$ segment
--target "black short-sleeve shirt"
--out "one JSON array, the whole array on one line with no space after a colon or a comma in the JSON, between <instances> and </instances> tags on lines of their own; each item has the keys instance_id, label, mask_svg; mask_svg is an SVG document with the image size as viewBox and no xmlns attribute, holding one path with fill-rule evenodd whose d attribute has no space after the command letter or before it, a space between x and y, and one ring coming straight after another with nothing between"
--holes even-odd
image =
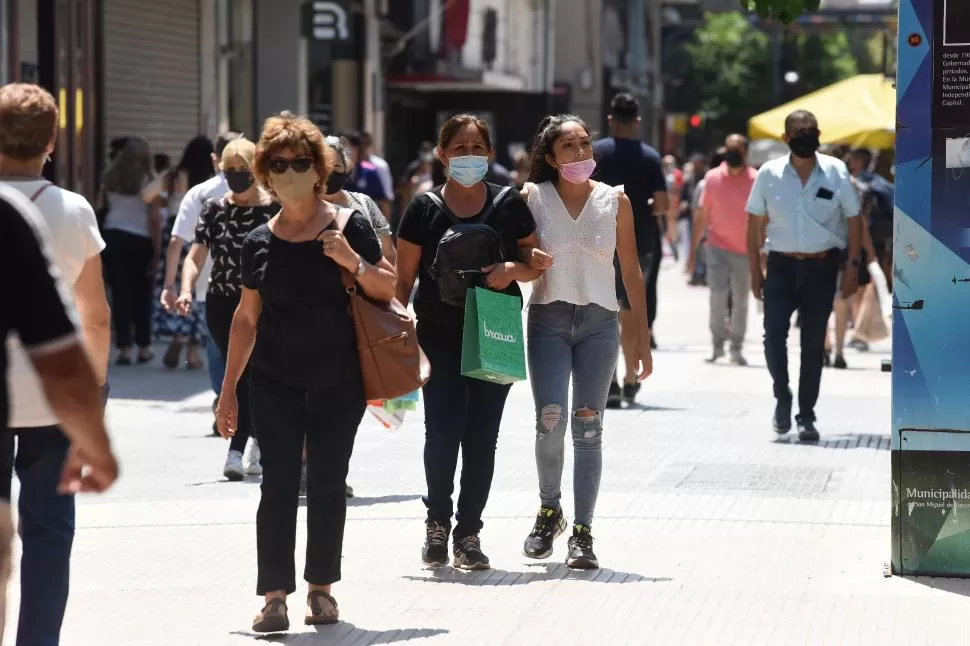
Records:
<instances>
[{"instance_id":1,"label":"black short-sleeve shirt","mask_svg":"<svg viewBox=\"0 0 970 646\"><path fill-rule=\"evenodd\" d=\"M452 225L451 220L425 195L418 195L413 199L403 215L398 231L398 238L421 247L422 251L418 275L419 283L414 305L419 327L431 334L447 339L461 341L464 317L464 309L442 303L436 282L429 274L428 269L434 261L439 242L445 233ZM507 261L517 261L519 240L532 234L536 227L534 219L527 205L518 192L512 189L505 196L489 217L487 224L496 230L502 239L504 256ZM503 188L486 182L488 191L486 205L490 204ZM517 282L512 282L504 292L521 298L521 291ZM465 220L472 224L480 219L480 214ZM440 198L443 185L432 189Z\"/></svg>"},{"instance_id":2,"label":"black short-sleeve shirt","mask_svg":"<svg viewBox=\"0 0 970 646\"><path fill-rule=\"evenodd\" d=\"M53 348L76 338L77 333L72 309L56 268L50 257L45 243L30 214L23 211L31 206L18 195L7 195L0 190L0 274L6 277L0 284L0 392L0 430L6 430L8 421L8 411L6 338L10 332L16 332L24 348L29 352L43 352L46 346Z\"/></svg>"},{"instance_id":3,"label":"black short-sleeve shirt","mask_svg":"<svg viewBox=\"0 0 970 646\"><path fill-rule=\"evenodd\" d=\"M248 206L236 205L228 201L228 196L206 201L195 230L195 242L206 246L212 258L212 269L207 293L231 297L238 296L240 291L241 277L240 261L243 242L250 232L267 222L280 208L279 204Z\"/></svg>"},{"instance_id":4,"label":"black short-sleeve shirt","mask_svg":"<svg viewBox=\"0 0 970 646\"><path fill-rule=\"evenodd\" d=\"M349 297L342 284L339 265L324 255L321 241L289 242L275 236L265 224L256 228L246 237L242 247L242 286L259 292L262 300L262 311L258 320L256 341L250 361L251 367L284 386L299 388L329 387L350 378L361 378L354 326L349 309ZM380 242L367 217L355 211L343 231L350 246L370 264L377 264L382 258Z\"/></svg>"},{"instance_id":5,"label":"black short-sleeve shirt","mask_svg":"<svg viewBox=\"0 0 970 646\"><path fill-rule=\"evenodd\" d=\"M598 164L592 178L611 186L624 186L624 192L630 198L634 219L635 234L638 252L642 254L654 251L659 238L659 222L649 202L657 192L667 191L667 186L660 155L651 147L639 140L609 137L594 142L594 151Z\"/></svg>"}]
</instances>

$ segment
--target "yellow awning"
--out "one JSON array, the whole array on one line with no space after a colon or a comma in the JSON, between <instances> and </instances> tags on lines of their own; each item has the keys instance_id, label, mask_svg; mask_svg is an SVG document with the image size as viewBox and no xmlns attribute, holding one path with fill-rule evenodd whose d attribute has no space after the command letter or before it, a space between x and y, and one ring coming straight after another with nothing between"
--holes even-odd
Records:
<instances>
[{"instance_id":1,"label":"yellow awning","mask_svg":"<svg viewBox=\"0 0 970 646\"><path fill-rule=\"evenodd\" d=\"M892 80L880 74L866 74L853 77L839 82L753 117L749 121L749 139L780 139L784 132L784 120L791 112L801 109L813 113L818 119L822 143L838 143L875 149L891 149L895 142L895 115L896 93Z\"/></svg>"}]
</instances>

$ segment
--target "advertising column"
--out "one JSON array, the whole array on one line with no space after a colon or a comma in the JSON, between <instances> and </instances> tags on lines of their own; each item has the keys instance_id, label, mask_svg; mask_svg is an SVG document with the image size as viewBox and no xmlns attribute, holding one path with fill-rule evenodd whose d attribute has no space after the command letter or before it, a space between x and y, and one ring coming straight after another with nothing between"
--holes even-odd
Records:
<instances>
[{"instance_id":1,"label":"advertising column","mask_svg":"<svg viewBox=\"0 0 970 646\"><path fill-rule=\"evenodd\" d=\"M967 386L970 340L966 325L970 322L970 3L965 0L900 0L897 90L896 200L894 246L892 506L892 567L895 574L970 576L970 399Z\"/></svg>"}]
</instances>

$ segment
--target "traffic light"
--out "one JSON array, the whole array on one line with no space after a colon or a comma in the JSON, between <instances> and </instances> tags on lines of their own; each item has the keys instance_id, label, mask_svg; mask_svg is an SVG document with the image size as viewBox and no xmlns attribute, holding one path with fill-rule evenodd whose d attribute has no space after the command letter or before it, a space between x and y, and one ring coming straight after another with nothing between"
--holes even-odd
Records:
<instances>
[{"instance_id":1,"label":"traffic light","mask_svg":"<svg viewBox=\"0 0 970 646\"><path fill-rule=\"evenodd\" d=\"M693 114L689 119L689 125L693 128L697 129L702 127L704 122L702 114Z\"/></svg>"}]
</instances>

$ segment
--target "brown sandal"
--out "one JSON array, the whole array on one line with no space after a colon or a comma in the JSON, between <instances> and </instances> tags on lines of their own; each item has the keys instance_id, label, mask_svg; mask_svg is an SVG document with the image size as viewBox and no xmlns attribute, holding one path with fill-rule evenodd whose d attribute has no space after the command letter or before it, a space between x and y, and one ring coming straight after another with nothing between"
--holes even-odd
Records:
<instances>
[{"instance_id":1,"label":"brown sandal","mask_svg":"<svg viewBox=\"0 0 970 646\"><path fill-rule=\"evenodd\" d=\"M334 624L339 621L339 612L336 600L330 595L321 591L313 591L308 594L307 601L307 613L305 619L305 625L321 625Z\"/></svg>"},{"instance_id":2,"label":"brown sandal","mask_svg":"<svg viewBox=\"0 0 970 646\"><path fill-rule=\"evenodd\" d=\"M289 621L287 613L286 599L282 596L269 601L266 605L254 619L252 629L256 633L275 633L284 632L289 629Z\"/></svg>"}]
</instances>

